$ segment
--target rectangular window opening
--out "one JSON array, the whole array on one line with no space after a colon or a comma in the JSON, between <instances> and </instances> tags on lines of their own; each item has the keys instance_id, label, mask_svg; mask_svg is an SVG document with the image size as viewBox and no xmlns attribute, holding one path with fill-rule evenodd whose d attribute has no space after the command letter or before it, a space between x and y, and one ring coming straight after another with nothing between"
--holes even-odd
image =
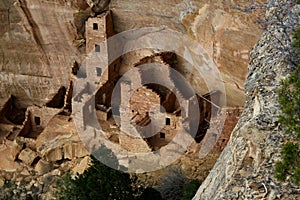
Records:
<instances>
[{"instance_id":1,"label":"rectangular window opening","mask_svg":"<svg viewBox=\"0 0 300 200\"><path fill-rule=\"evenodd\" d=\"M162 133L160 133L160 138L165 138L165 133L160 132Z\"/></svg>"},{"instance_id":2,"label":"rectangular window opening","mask_svg":"<svg viewBox=\"0 0 300 200\"><path fill-rule=\"evenodd\" d=\"M98 30L98 24L97 23L93 23L93 30Z\"/></svg>"},{"instance_id":3,"label":"rectangular window opening","mask_svg":"<svg viewBox=\"0 0 300 200\"><path fill-rule=\"evenodd\" d=\"M38 126L40 125L41 121L40 122L40 117L34 117L35 124Z\"/></svg>"},{"instance_id":4,"label":"rectangular window opening","mask_svg":"<svg viewBox=\"0 0 300 200\"><path fill-rule=\"evenodd\" d=\"M97 67L96 68L97 76L99 76L100 77L102 73L102 69Z\"/></svg>"},{"instance_id":5,"label":"rectangular window opening","mask_svg":"<svg viewBox=\"0 0 300 200\"><path fill-rule=\"evenodd\" d=\"M97 45L96 43L95 48L95 52L100 52L100 45Z\"/></svg>"},{"instance_id":6,"label":"rectangular window opening","mask_svg":"<svg viewBox=\"0 0 300 200\"><path fill-rule=\"evenodd\" d=\"M170 118L166 118L166 125L170 125L171 123L171 122Z\"/></svg>"}]
</instances>

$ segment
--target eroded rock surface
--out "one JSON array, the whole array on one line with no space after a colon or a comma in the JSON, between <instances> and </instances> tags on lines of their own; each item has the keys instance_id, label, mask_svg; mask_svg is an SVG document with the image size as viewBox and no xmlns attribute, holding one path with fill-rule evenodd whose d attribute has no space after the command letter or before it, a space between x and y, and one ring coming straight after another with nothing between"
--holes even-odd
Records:
<instances>
[{"instance_id":1,"label":"eroded rock surface","mask_svg":"<svg viewBox=\"0 0 300 200\"><path fill-rule=\"evenodd\" d=\"M30 0L25 1L9 0L0 2L1 25L0 34L1 39L0 50L0 97L4 98L12 94L19 99L18 103L24 106L35 104L42 105L48 102L62 86L67 87L69 83L72 67L75 61L82 62L82 52L76 49L84 44L84 20L107 7L109 1L87 1L82 0L72 1L56 0L52 1ZM259 38L262 31L257 23L259 9L254 9L249 12L243 12L236 9L236 2L232 1L209 1L205 0L197 1L177 1L173 0L153 1L140 1L136 0L122 1L112 0L109 6L113 13L115 28L117 32L144 27L166 27L189 35L197 41L201 43L214 59L223 75L226 86L229 104L242 106L244 102L244 92L243 83L246 76L248 57L249 51ZM192 74L186 74L187 78L197 87L202 87ZM243 6L247 7L246 2Z\"/></svg>"},{"instance_id":2,"label":"eroded rock surface","mask_svg":"<svg viewBox=\"0 0 300 200\"><path fill-rule=\"evenodd\" d=\"M291 48L292 36L295 28L299 26L300 22L298 14L299 10L299 6L294 6L294 1L288 0L277 0L269 2L266 14L267 29L260 40L252 51L250 57L249 74L246 81L246 103L245 108L229 142L209 175L203 183L194 199L292 199L297 199L299 196L299 189L290 184L283 184L277 181L274 177L274 165L280 158L280 151L286 137L278 124L279 107L277 90L280 86L280 80L288 76L295 67L295 62Z\"/></svg>"},{"instance_id":3,"label":"eroded rock surface","mask_svg":"<svg viewBox=\"0 0 300 200\"><path fill-rule=\"evenodd\" d=\"M62 87L69 88L72 69L75 61L82 61L83 54L82 47L85 43L84 34L84 20L105 8L109 1L59 0L25 0L8 0L0 2L0 36L1 40L0 49L0 99L15 95L18 106L25 107L34 104L41 106L50 101ZM159 27L166 27L186 34L200 43L214 60L222 73L227 92L227 98L229 106L242 106L244 102L244 81L247 71L248 55L250 50L260 37L262 30L257 21L262 16L262 10L259 6L252 9L250 4L233 1L202 0L198 1L178 0L147 1L143 0L111 0L109 7L112 11L115 29L118 32L132 29L152 26ZM218 162L215 170L220 169L213 177L210 176L200 189L207 188L205 195L199 192L200 198L223 197L235 197L246 187L241 187L251 182L250 188L260 188L266 186L269 190L275 183L250 180L253 174L261 180L260 176L265 173L266 167L259 168L260 165L269 165L265 158L271 155L274 146L279 136L271 136L277 129L276 120L273 116L278 112L278 106L273 100L276 96L274 92L278 85L282 74L287 74L290 70L280 65L286 60L284 56L281 61L271 62L266 57L276 57L269 40L278 45L272 34L266 34L263 39L252 53L252 63L249 69L250 73L247 84L247 100L246 109L230 143L223 154L222 161ZM43 199L52 198L51 194L52 186L56 178L69 169L75 172L81 172L88 167L89 163L88 153L80 141L70 117L65 115L57 115L47 121L47 127L36 136L36 140L22 137L17 138L17 142L8 140L0 146L0 168L3 172L0 177L0 185L9 180L20 182L24 180L27 191L33 190ZM218 155L216 153L203 168L186 166L192 174L197 174L199 169L206 172L200 178L204 178ZM195 74L184 74L198 92L203 87ZM139 55L126 58L122 62L132 63L134 58L138 60L144 57L146 53L141 51ZM10 125L4 130L0 130L6 134L13 132L14 127ZM276 196L280 190L276 188L270 197ZM241 165L245 168L238 173L236 172ZM268 27L271 31L276 29L276 25ZM231 152L230 148L237 149L237 153ZM220 143L220 149L224 149L224 144ZM227 167L226 172L222 173L223 167ZM256 1L258 6L264 2ZM268 13L268 18L272 17L272 13ZM264 144L271 147L264 149ZM280 39L282 34L276 33ZM283 40L288 44L291 40ZM245 182L240 176L247 178ZM149 57L153 52L147 52ZM265 56L267 51L271 55ZM272 169L272 162L268 169ZM185 71L183 66L181 72Z\"/></svg>"},{"instance_id":4,"label":"eroded rock surface","mask_svg":"<svg viewBox=\"0 0 300 200\"><path fill-rule=\"evenodd\" d=\"M1 21L0 36L1 40L0 49L0 53L1 57L0 62L0 98L13 95L21 101L17 102L23 107L34 104L42 105L51 100L61 86L68 86L71 68L75 60L79 58L79 53L72 43L76 36L76 30L73 23L73 16L78 10L81 2L76 0L77 4L72 1L49 1L31 0L25 1L9 0L0 2L0 11Z\"/></svg>"},{"instance_id":5,"label":"eroded rock surface","mask_svg":"<svg viewBox=\"0 0 300 200\"><path fill-rule=\"evenodd\" d=\"M114 20L115 28L117 32L146 27L164 27L184 33L188 34L193 39L200 43L214 60L222 74L227 92L227 101L229 106L243 106L245 101L244 92L244 82L247 75L247 66L249 59L249 52L258 40L263 31L257 21L263 18L263 0L255 3L251 1L242 3L237 1L214 1L202 0L198 1L190 0L179 1L175 0L149 1L132 0L124 1L112 0L109 7L112 11ZM194 86L197 92L201 91L201 87L205 87L201 81L196 71L193 71L194 74L186 73L184 69L178 70L183 73L191 84ZM125 58L124 62L130 63L132 57L128 57L129 61ZM247 12L242 11L247 10Z\"/></svg>"}]
</instances>

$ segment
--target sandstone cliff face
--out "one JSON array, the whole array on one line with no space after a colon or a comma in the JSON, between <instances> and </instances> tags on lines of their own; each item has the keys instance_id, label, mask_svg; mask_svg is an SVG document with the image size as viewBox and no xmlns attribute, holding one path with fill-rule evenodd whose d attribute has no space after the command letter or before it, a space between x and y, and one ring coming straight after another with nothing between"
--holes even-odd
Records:
<instances>
[{"instance_id":1,"label":"sandstone cliff face","mask_svg":"<svg viewBox=\"0 0 300 200\"><path fill-rule=\"evenodd\" d=\"M0 48L0 97L6 97L10 95L14 95L22 106L27 106L31 104L37 104L41 105L49 101L62 86L68 87L71 69L73 62L79 58L79 51L71 44L76 36L76 30L73 24L73 14L82 6L80 1L49 1L31 0L27 1L9 0L2 0L0 3L0 17L1 15L0 34L1 41Z\"/></svg>"},{"instance_id":2,"label":"sandstone cliff face","mask_svg":"<svg viewBox=\"0 0 300 200\"><path fill-rule=\"evenodd\" d=\"M75 46L84 43L84 35L83 30L75 30L81 27L84 20L89 14L89 6L97 12L107 5L109 1L61 0L46 1L36 0L21 1L17 0L1 0L0 5L0 14L1 18L0 29L0 98L5 98L10 95L14 95L22 107L34 104L42 105L49 101L62 86L67 87L70 79L71 69L74 61L82 61L82 53ZM259 9L254 9L247 13L236 9L237 3L233 1L201 0L202 1L182 0L145 1L133 0L111 0L109 7L112 10L116 32L120 32L134 28L154 26L164 26L189 35L204 46L217 64L223 74L224 81L226 86L229 104L242 106L244 102L244 92L243 83L246 76L246 69L249 51L259 38L262 31L256 22L260 13ZM185 74L199 92L204 85L198 85L199 80L191 74ZM247 2L238 6L248 7Z\"/></svg>"},{"instance_id":3,"label":"sandstone cliff face","mask_svg":"<svg viewBox=\"0 0 300 200\"><path fill-rule=\"evenodd\" d=\"M280 86L280 79L287 77L295 66L290 48L292 35L295 28L299 26L299 6L294 6L294 1L288 0L277 0L268 2L268 9L266 13L267 29L260 40L252 51L250 57L249 74L246 81L246 102L245 109L235 129L232 134L229 142L209 175L199 189L197 194L194 199L297 199L299 196L299 190L292 185L284 184L277 182L273 175L274 165L279 158L279 153L286 137L278 124L279 106L276 91Z\"/></svg>"},{"instance_id":4,"label":"sandstone cliff face","mask_svg":"<svg viewBox=\"0 0 300 200\"><path fill-rule=\"evenodd\" d=\"M113 13L115 28L117 32L144 27L152 27L163 26L187 34L201 44L213 59L222 74L227 94L227 101L230 106L243 106L245 101L244 94L244 83L247 73L247 66L249 58L249 53L251 49L260 37L262 30L257 22L264 15L260 6L265 0L253 2L226 1L208 0L164 0L160 1L136 0L118 1L120 0L112 0L109 7ZM205 86L195 74L183 74L198 92ZM248 10L247 12L242 12L242 10Z\"/></svg>"},{"instance_id":5,"label":"sandstone cliff face","mask_svg":"<svg viewBox=\"0 0 300 200\"><path fill-rule=\"evenodd\" d=\"M82 26L82 21L90 12L88 6L92 7L94 3L104 1L66 0L0 0L0 36L1 40L0 49L0 99L11 95L15 96L21 106L27 106L32 104L43 105L51 99L62 86L67 87L69 84L71 71L74 61L80 62L84 54L76 48L77 42L81 43L84 38L83 32L75 29ZM235 1L201 0L164 0L160 1L138 0L111 0L109 7L112 10L116 32L121 32L135 28L164 26L189 35L192 38L201 43L213 58L222 73L227 92L228 103L232 106L237 105L244 105L244 82L247 72L248 55L250 50L260 37L262 30L256 22L261 15L261 9L252 8L248 11L249 5ZM280 65L285 59L279 62L271 62L267 65L263 64L268 62L262 51L270 51L270 58L275 57L272 46L268 45L269 39L276 45L274 37L266 33L260 44L267 49L259 50L259 44L254 51L258 54L257 60L253 59L247 84L247 100L246 109L230 143L217 165L215 170L220 170L210 176L200 189L199 198L203 199L213 197L216 193L216 200L226 190L224 198L231 197L228 191L240 189L230 187L231 180L234 186L244 184L234 180L234 175L240 166L246 166L245 170L237 175L241 174L250 176L252 172L261 176L265 171L259 171L258 167L264 160L263 156L270 156L272 148L266 153L261 153L264 146L258 146L264 140L271 145L281 138L277 135L271 137L271 133L276 132L276 121L273 117L278 110L278 105L272 100L276 96L274 92L283 73L287 75L290 70ZM36 164L37 168L45 173L49 170L49 162L64 159L63 152L67 159L74 159L73 151L78 145L69 144L63 133L59 141L48 128L41 135L41 141L48 140L50 144L54 144L55 149L46 145L49 151L42 148L40 152L41 162ZM196 90L200 90L202 86L193 74L185 74ZM12 143L13 148L10 153L12 164L15 159L20 150L18 144ZM22 161L30 163L32 160L29 149L22 153ZM7 162L7 170L19 167ZM71 128L66 126L65 135L69 135ZM268 69L278 66L274 72ZM226 172L222 172L224 166L228 167ZM237 153L231 152L231 149L237 149ZM268 28L275 31L276 26ZM59 123L55 120L51 126ZM24 176L28 176L28 172L24 171ZM230 179L225 181L225 175ZM203 188L208 188L203 194ZM40 141L38 147L43 146ZM254 140L251 134L256 135ZM269 170L273 169L270 163ZM259 188L263 185L258 182ZM80 15L79 19L73 17ZM257 56L253 52L252 57ZM238 5L241 9L236 9ZM247 12L243 12L244 7ZM261 71L256 73L256 69ZM256 127L247 129L246 127ZM252 165L247 165L253 161Z\"/></svg>"}]
</instances>

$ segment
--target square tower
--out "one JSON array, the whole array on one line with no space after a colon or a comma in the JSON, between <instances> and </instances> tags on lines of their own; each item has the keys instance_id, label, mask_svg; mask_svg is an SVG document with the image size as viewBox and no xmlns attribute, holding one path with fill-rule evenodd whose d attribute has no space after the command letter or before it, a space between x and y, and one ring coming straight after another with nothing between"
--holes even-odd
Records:
<instances>
[{"instance_id":1,"label":"square tower","mask_svg":"<svg viewBox=\"0 0 300 200\"><path fill-rule=\"evenodd\" d=\"M119 60L114 61L108 66L110 60L109 57L109 53L115 49L109 48L107 41L108 38L114 35L112 15L111 17L111 11L107 11L95 17L89 18L86 23L86 44L87 64L86 62L87 68L87 74L90 80L104 84L105 82L110 80L114 80L118 77L119 65Z\"/></svg>"},{"instance_id":2,"label":"square tower","mask_svg":"<svg viewBox=\"0 0 300 200\"><path fill-rule=\"evenodd\" d=\"M101 52L106 50L100 47L101 43L105 41L109 37L114 35L113 24L111 15L111 11L107 11L95 17L91 18L88 19L86 23L86 53L88 54L91 52Z\"/></svg>"}]
</instances>

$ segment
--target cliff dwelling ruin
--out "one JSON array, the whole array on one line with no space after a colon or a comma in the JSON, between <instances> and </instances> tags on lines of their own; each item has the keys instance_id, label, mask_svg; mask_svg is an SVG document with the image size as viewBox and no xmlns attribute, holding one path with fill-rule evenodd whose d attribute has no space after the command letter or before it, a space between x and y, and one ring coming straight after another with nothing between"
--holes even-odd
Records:
<instances>
[{"instance_id":1,"label":"cliff dwelling ruin","mask_svg":"<svg viewBox=\"0 0 300 200\"><path fill-rule=\"evenodd\" d=\"M201 184L194 199L225 199L298 198L299 188L291 183L280 183L274 175L284 143L293 139L286 135L277 116L281 114L277 91L280 87L280 80L288 78L298 60L293 58L292 44L294 32L299 25L299 6L296 1L284 0L233 1L203 0L195 1L85 0L1 0L0 6L0 199L55 199L57 190L63 188L55 184L69 172L72 178L90 168L94 155L104 164L134 176L134 185L139 189L149 187L159 190L164 199L180 199L181 186L177 182L193 183L196 178ZM293 181L288 173L288 182ZM218 75L211 73L215 68Z\"/></svg>"},{"instance_id":2,"label":"cliff dwelling ruin","mask_svg":"<svg viewBox=\"0 0 300 200\"><path fill-rule=\"evenodd\" d=\"M95 106L97 118L107 138L127 150L135 152L144 152L155 151L168 144L176 134L180 127L181 122L187 120L188 113L183 113L188 111L182 111L180 107L181 102L187 104L187 110L193 110L193 107L189 107L192 101L197 102L199 109L199 125L197 128L195 138L195 145L201 142L210 126L213 121L218 121L218 114L227 112L228 120L234 120L233 125L237 120L242 108L221 108L217 101L221 96L219 91L211 91L203 95L197 94L197 98L192 100L187 87L182 86L183 83L177 84L169 70L165 74L155 73L152 68L145 71L139 68L145 64L157 63L168 69L174 69L178 68L177 55L172 52L161 52L146 56L142 56L137 54L133 55L135 62L129 65L124 66L120 58L108 64L109 56L108 52L109 48L106 40L114 34L111 11L107 11L93 18L89 18L86 23L86 53L92 55L87 58L85 68L78 71L82 74L78 78L92 78L99 87L95 94ZM146 84L149 76L155 77L154 79L163 79L171 84L175 89L175 93L167 88L158 84ZM73 99L80 104L82 102L83 94L89 90L89 86L85 84ZM105 62L109 66L104 70L95 63L96 58L95 55L102 55L102 57L107 58ZM217 138L219 147L224 147L229 139L230 133L226 132ZM121 79L122 75L133 69L137 69L134 73L134 80ZM163 127L154 135L150 135L160 121L163 121ZM162 110L161 109L155 110L155 105L161 105L163 108L164 118L155 118ZM114 102L112 99L113 91L119 83L119 89L116 93L117 97ZM86 112L87 117L93 113L89 107L88 101L84 106L88 108ZM90 120L84 120L83 124L84 128L90 125ZM176 95L180 95L184 101L179 102ZM139 88L131 94L132 88ZM115 114L113 117L113 107L115 107ZM186 129L191 129L188 123ZM129 120L119 120L129 118ZM117 105L111 105L112 102Z\"/></svg>"},{"instance_id":3,"label":"cliff dwelling ruin","mask_svg":"<svg viewBox=\"0 0 300 200\"><path fill-rule=\"evenodd\" d=\"M93 57L88 57L85 64L75 62L70 71L71 80L68 87L61 86L54 96L46 102L44 106L34 105L23 107L16 103L18 99L12 96L0 102L0 142L9 147L9 151L14 152L5 162L0 163L0 170L6 170L8 165L17 171L23 169L36 171L41 174L63 166L65 170L67 165L74 167L74 172L83 172L83 166L88 167L87 158L89 154L78 136L74 123L72 105L82 102L86 93L91 93L89 86L84 84L81 91L74 91L75 97L72 96L76 79L92 78L99 87L95 93L95 108L91 108L86 104L89 111L96 113L97 119L108 139L112 142L129 151L136 152L150 152L158 150L169 144L183 125L186 130L190 130L193 120L189 119L190 123L185 123L194 106L200 109L194 141L185 156L189 156L192 161L197 157L199 149L204 141L205 135L214 135L217 131L220 136L215 139L216 145L212 151L221 152L226 144L242 110L240 107L222 107L212 100L220 98L220 91L209 91L203 94L197 94L195 98L190 95L189 87L183 87L176 82L170 70L180 68L176 53L170 52L153 52L146 55L135 52L129 55L133 62L124 64L122 58L118 58L108 65L109 49L105 41L115 34L111 11L106 11L94 17L90 17L86 22L86 54L92 52L92 55L100 54L107 58L107 70L97 66L91 70L85 66L96 66ZM152 69L140 70L144 64L156 64L160 64L167 72L163 74L156 74ZM151 84L147 83L149 76L165 81L172 85L173 90L158 84ZM222 130L214 130L211 125L221 123L219 117L222 113L226 116L225 125ZM135 81L122 79L122 75L136 68ZM121 88L117 93L117 97L112 106L112 96L117 83ZM84 126L92 126L94 122L89 121L86 117L83 122ZM153 135L153 131L157 128L156 124L162 124L161 128ZM132 127L136 127L135 132L130 135L126 132L132 132ZM185 104L186 110L181 109L180 104ZM139 88L130 95L130 91L137 87ZM181 96L181 100L177 99L178 95ZM197 101L196 106L192 103Z\"/></svg>"},{"instance_id":4,"label":"cliff dwelling ruin","mask_svg":"<svg viewBox=\"0 0 300 200\"><path fill-rule=\"evenodd\" d=\"M112 93L116 84L122 75L131 69L136 68L146 63L158 63L168 68L176 68L177 62L176 54L169 52L163 52L159 53L155 53L149 56L141 57L133 64L120 73L121 59L118 59L109 65L105 72L100 68L96 68L94 72L89 70L82 72L76 62L71 71L79 77L94 77L98 78L100 87L95 94L95 106L97 118L110 140L128 150L145 152L156 150L168 144L176 134L180 127L180 121L184 120L183 114L180 108L180 104L174 93L167 88L154 84L143 84L147 78L146 72L136 74L136 83L122 82L119 94L119 109L116 113L121 117L128 114L123 111L129 109L131 113L129 124L123 123L117 123L119 119L114 119L112 115ZM55 96L43 107L31 106L26 109L20 109L14 106L14 97L9 98L2 106L1 113L1 140L9 139L13 141L19 136L27 138L37 139L53 118L57 115L63 115L70 116L66 123L72 123L71 107L72 103L73 81L71 81L68 89L61 87ZM217 120L218 113L223 112L227 112L232 123L236 122L242 108L221 108L216 103L212 103L211 98L218 99L220 95L218 91L212 91L203 95L197 95L197 101L200 109L199 124L195 138L196 144L201 142L210 126L212 122ZM89 18L86 23L86 52L104 53L108 57L108 47L103 45L106 39L114 35L112 16L110 10L93 18ZM134 139L123 132L132 130L128 126L134 125L141 128L146 127L151 123L150 115L154 114L150 112L153 105L162 105L165 110L165 116L163 120L164 126L157 134L148 136L146 131L139 132L144 135L143 139ZM230 125L229 130L222 134L218 142L219 146L224 147L229 138L231 129L234 125ZM140 86L131 97L128 96L133 84L139 84ZM173 82L172 77L165 74L157 79L168 79L168 81ZM93 60L87 59L87 65L93 65ZM78 101L80 95L78 94L73 100ZM177 88L179 94L184 94L185 91L181 91ZM188 102L188 97L183 97ZM150 127L147 131L152 132ZM14 115L14 119L10 118ZM126 104L128 100L129 105Z\"/></svg>"}]
</instances>

